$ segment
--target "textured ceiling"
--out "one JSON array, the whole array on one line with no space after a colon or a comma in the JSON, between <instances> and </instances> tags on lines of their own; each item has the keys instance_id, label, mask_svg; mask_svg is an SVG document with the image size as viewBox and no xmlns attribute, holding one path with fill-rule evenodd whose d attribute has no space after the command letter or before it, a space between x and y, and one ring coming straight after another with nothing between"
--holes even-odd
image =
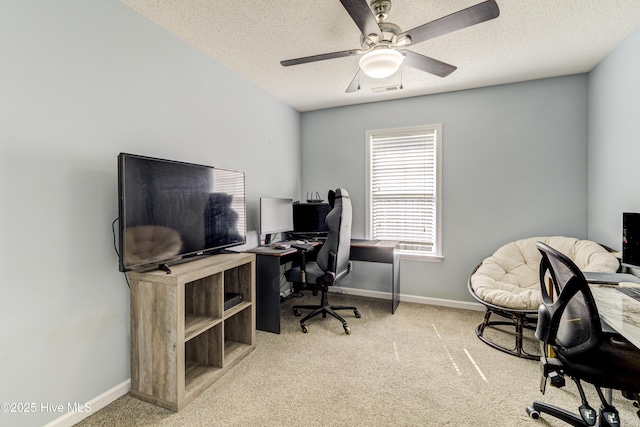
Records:
<instances>
[{"instance_id":1,"label":"textured ceiling","mask_svg":"<svg viewBox=\"0 0 640 427\"><path fill-rule=\"evenodd\" d=\"M450 76L441 78L404 66L393 76L384 80L363 79L361 90L355 93L344 92L358 70L358 57L348 57L287 67L280 66L281 60L359 48L360 31L338 0L120 0L135 10L299 111L307 111L331 107L430 94L585 72L589 71L640 25L640 0L497 0L501 12L498 18L414 45L408 49L459 67ZM398 25L405 31L481 2L481 0L394 0L387 21ZM378 92L373 89L401 83L402 90Z\"/></svg>"}]
</instances>

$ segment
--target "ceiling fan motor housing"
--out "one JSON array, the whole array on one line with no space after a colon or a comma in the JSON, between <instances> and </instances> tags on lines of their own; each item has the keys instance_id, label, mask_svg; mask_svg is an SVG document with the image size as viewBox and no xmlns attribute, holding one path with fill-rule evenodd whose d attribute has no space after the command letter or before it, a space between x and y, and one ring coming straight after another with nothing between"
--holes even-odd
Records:
<instances>
[{"instance_id":1,"label":"ceiling fan motor housing","mask_svg":"<svg viewBox=\"0 0 640 427\"><path fill-rule=\"evenodd\" d=\"M402 32L398 25L388 22L380 22L379 25L382 37L379 39L377 35L373 35L366 37L363 35L360 36L361 47L366 51L378 45L383 45L386 47L393 47L398 44L398 35Z\"/></svg>"}]
</instances>

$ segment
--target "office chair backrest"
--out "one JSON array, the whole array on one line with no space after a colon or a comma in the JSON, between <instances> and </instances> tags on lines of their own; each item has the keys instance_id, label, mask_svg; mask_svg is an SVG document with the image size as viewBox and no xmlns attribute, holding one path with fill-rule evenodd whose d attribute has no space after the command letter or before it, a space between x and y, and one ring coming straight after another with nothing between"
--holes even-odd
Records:
<instances>
[{"instance_id":1,"label":"office chair backrest","mask_svg":"<svg viewBox=\"0 0 640 427\"><path fill-rule=\"evenodd\" d=\"M316 262L323 271L331 271L337 273L341 272L347 269L349 265L350 244L351 236L352 214L352 208L348 192L343 188L337 188L334 194L329 193L330 204L332 200L333 208L328 214L325 220L328 227L328 233L327 238L317 255ZM335 258L335 269L332 264Z\"/></svg>"},{"instance_id":2,"label":"office chair backrest","mask_svg":"<svg viewBox=\"0 0 640 427\"><path fill-rule=\"evenodd\" d=\"M558 354L570 356L585 352L599 345L602 338L602 330L599 315L592 295L587 282L579 268L565 255L543 243L539 242L536 245L542 256L540 267L540 280L543 303L540 307L536 333L536 337L545 343L551 345ZM551 279L552 287L551 291L547 284L547 279Z\"/></svg>"}]
</instances>

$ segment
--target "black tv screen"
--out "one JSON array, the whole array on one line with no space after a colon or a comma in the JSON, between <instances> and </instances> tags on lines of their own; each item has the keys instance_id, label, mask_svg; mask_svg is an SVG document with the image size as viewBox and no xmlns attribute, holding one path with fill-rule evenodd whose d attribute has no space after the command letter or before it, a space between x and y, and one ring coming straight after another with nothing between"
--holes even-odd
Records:
<instances>
[{"instance_id":1,"label":"black tv screen","mask_svg":"<svg viewBox=\"0 0 640 427\"><path fill-rule=\"evenodd\" d=\"M119 235L119 270L124 271L149 269L190 256L214 253L222 249L246 243L245 174L241 172L182 162L122 153L118 157Z\"/></svg>"},{"instance_id":2,"label":"black tv screen","mask_svg":"<svg viewBox=\"0 0 640 427\"><path fill-rule=\"evenodd\" d=\"M640 213L632 213L626 212L623 213L622 258L622 264L627 267L640 268Z\"/></svg>"},{"instance_id":3,"label":"black tv screen","mask_svg":"<svg viewBox=\"0 0 640 427\"><path fill-rule=\"evenodd\" d=\"M328 233L328 228L325 221L326 216L331 210L331 206L326 203L293 203L293 211L294 233L302 235L322 235Z\"/></svg>"}]
</instances>

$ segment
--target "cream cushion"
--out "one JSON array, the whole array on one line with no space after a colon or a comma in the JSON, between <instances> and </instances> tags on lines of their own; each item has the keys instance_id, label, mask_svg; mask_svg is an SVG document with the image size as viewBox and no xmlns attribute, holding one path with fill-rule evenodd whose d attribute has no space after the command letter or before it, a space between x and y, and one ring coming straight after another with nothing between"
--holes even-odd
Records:
<instances>
[{"instance_id":1,"label":"cream cushion","mask_svg":"<svg viewBox=\"0 0 640 427\"><path fill-rule=\"evenodd\" d=\"M129 227L125 229L125 265L135 265L142 264L158 260L166 260L180 253L182 246L182 241L179 233L170 228L159 226L148 226Z\"/></svg>"},{"instance_id":2,"label":"cream cushion","mask_svg":"<svg viewBox=\"0 0 640 427\"><path fill-rule=\"evenodd\" d=\"M537 310L542 302L539 277L539 267L541 259L541 255L536 246L536 242L540 241L568 256L582 271L603 272L616 272L619 267L618 258L597 243L592 241L560 236L527 238L509 243L501 247L491 256L485 259L471 277L471 286L476 295L482 300L490 304L505 308L523 310Z\"/></svg>"}]
</instances>

